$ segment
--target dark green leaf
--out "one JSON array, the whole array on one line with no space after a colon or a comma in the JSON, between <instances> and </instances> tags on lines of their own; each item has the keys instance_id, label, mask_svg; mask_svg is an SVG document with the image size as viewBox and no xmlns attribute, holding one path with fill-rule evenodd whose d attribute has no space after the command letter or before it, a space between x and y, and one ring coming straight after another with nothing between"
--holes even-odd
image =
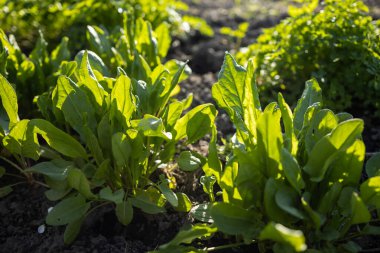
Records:
<instances>
[{"instance_id":1,"label":"dark green leaf","mask_svg":"<svg viewBox=\"0 0 380 253\"><path fill-rule=\"evenodd\" d=\"M86 203L85 198L80 195L76 196L67 198L58 203L48 214L46 218L46 223L53 226L64 225L68 224L77 220L84 216L90 207L90 203Z\"/></svg>"},{"instance_id":2,"label":"dark green leaf","mask_svg":"<svg viewBox=\"0 0 380 253\"><path fill-rule=\"evenodd\" d=\"M116 205L116 210L115 208L116 215L119 221L125 226L129 224L132 221L133 217L133 210L132 205L130 200L125 201L125 200Z\"/></svg>"}]
</instances>

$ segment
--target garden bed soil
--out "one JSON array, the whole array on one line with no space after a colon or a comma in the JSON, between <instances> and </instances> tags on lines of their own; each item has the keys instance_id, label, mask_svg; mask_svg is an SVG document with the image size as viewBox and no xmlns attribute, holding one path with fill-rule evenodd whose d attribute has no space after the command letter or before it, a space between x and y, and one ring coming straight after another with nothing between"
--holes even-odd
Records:
<instances>
[{"instance_id":1,"label":"garden bed soil","mask_svg":"<svg viewBox=\"0 0 380 253\"><path fill-rule=\"evenodd\" d=\"M91 213L84 223L80 234L75 242L69 246L63 245L63 237L64 227L56 227L46 226L43 233L38 233L38 228L43 225L48 209L55 204L48 201L44 195L45 190L42 186L31 187L27 185L20 185L7 197L0 199L0 252L96 252L118 252L139 253L154 249L172 239L181 227L193 221L187 214L174 212L169 209L167 213L156 215L147 215L135 208L133 223L124 228L118 221L111 206L104 206ZM252 43L259 34L262 28L273 26L286 16L286 10L285 5L280 5L274 14L259 15L257 9L255 18L249 16L243 17L239 15L239 9L234 9L235 15L231 15L231 9L234 1L220 0L206 0L196 1L187 0L191 6L191 14L200 16L208 21L216 33L213 38L208 38L196 33L187 39L176 39L168 57L181 60L190 60L189 64L194 73L183 83L180 97L186 97L190 92L194 94L193 106L205 103L214 102L211 97L211 86L217 81L217 74L223 61L225 51L231 49L231 44L226 37L217 32L221 26L235 27L240 23L247 20L251 23L247 36L243 41L243 46ZM380 119L357 111L354 116L364 118L365 126L363 137L368 152L380 151ZM188 194L192 201L200 203L207 198L202 191L197 179L200 174L188 174L178 171L178 177L179 190ZM224 135L232 134L234 130L226 114L220 111L217 122L218 131ZM257 252L254 245L233 250L233 252ZM213 246L226 243L225 238L216 236L212 242ZM364 244L371 247L380 246L373 241L370 237ZM374 1L368 0L377 9L380 5ZM197 148L204 151L205 144L201 143ZM254 1L262 4L266 1ZM2 180L2 184L9 180ZM272 1L275 3L284 1ZM232 252L231 249L224 252Z\"/></svg>"}]
</instances>

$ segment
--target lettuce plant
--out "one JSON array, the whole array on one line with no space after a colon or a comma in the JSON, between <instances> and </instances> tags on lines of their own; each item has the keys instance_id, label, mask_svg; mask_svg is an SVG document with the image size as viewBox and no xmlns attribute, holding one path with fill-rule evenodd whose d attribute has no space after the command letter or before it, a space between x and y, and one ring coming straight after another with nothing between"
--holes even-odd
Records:
<instances>
[{"instance_id":1,"label":"lettuce plant","mask_svg":"<svg viewBox=\"0 0 380 253\"><path fill-rule=\"evenodd\" d=\"M332 0L322 1L315 0L311 1L301 1L305 3L301 8L289 7L289 13L290 17L285 19L279 24L273 28L265 29L263 34L258 38L256 43L249 46L236 55L239 62L247 62L248 58L253 58L255 63L255 71L259 88L267 93L275 95L274 91L284 90L284 96L289 99L290 104L294 104L302 90L304 82L312 76L317 79L323 90L325 104L330 108L338 110L351 110L356 113L363 110L379 112L380 106L380 75L380 50L378 22L373 21L368 14L368 8L362 1L354 0Z\"/></svg>"},{"instance_id":2,"label":"lettuce plant","mask_svg":"<svg viewBox=\"0 0 380 253\"><path fill-rule=\"evenodd\" d=\"M175 252L179 247L185 252L204 252L208 249L196 249L182 245L191 242L194 238L209 237L217 231L236 237L242 244L257 243L260 252L272 251L277 252L357 252L362 248L352 239L374 233L378 235L380 228L373 225L372 220L373 211L380 210L378 193L380 188L378 160L379 154L366 164L371 177L361 183L361 177L365 154L365 147L361 137L364 122L346 113L336 114L330 110L322 108L322 91L315 78L306 82L306 87L293 112L279 93L277 102L270 103L262 110L254 77L253 61L249 61L247 69L237 64L231 55L227 54L217 82L213 87L212 94L218 105L228 113L236 128L232 152L223 168L217 157L215 134L211 141L208 160L204 167L205 177L214 178L221 189L221 199L202 204L192 210L193 217L201 221L210 223L205 229L203 225L196 225L189 230L183 231L172 241L160 248L160 252ZM214 195L211 182L206 192Z\"/></svg>"}]
</instances>

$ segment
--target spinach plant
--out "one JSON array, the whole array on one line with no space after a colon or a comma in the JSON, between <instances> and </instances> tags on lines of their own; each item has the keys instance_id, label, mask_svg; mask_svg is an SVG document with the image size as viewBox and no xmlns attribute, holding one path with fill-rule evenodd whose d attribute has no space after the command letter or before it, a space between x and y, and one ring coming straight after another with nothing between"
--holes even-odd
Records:
<instances>
[{"instance_id":1,"label":"spinach plant","mask_svg":"<svg viewBox=\"0 0 380 253\"><path fill-rule=\"evenodd\" d=\"M16 181L9 180L6 182L14 182L0 188L0 198L12 192L14 186L25 183L34 184L38 184L46 187L46 184L36 179L28 170L31 165L41 158L48 159L52 159L57 158L55 151L56 151L66 156L75 158L80 154L86 154L84 148L72 137L45 120L41 119L24 119L20 120L18 113L18 107L16 91L6 78L0 74L0 96L1 100L0 113L0 160L6 161L7 169L1 166L0 173L0 177L5 175L17 179ZM38 135L48 144L52 146L53 150L39 144Z\"/></svg>"},{"instance_id":2,"label":"spinach plant","mask_svg":"<svg viewBox=\"0 0 380 253\"><path fill-rule=\"evenodd\" d=\"M62 62L69 60L71 56L68 47L68 38L62 38L61 42L54 50L49 53L47 48L47 44L42 33L40 33L40 37L31 53L27 57L20 49L13 35L7 37L3 30L0 29L0 73L9 80L9 82L14 83L18 95L20 110L21 113L25 113L29 112L29 115L22 115L30 117L36 112L32 111L34 96L39 95L48 90L49 87L55 84L57 76L56 72L57 72Z\"/></svg>"},{"instance_id":3,"label":"spinach plant","mask_svg":"<svg viewBox=\"0 0 380 253\"><path fill-rule=\"evenodd\" d=\"M61 75L47 101L53 109L50 113L55 120L71 134L77 135L83 145L80 145L81 152L76 152L74 157L56 153L55 158L50 161L39 163L31 167L27 172L43 174L50 189L45 193L50 200L61 200L46 217L47 225L67 225L64 238L67 243L71 242L78 233L81 224L90 211L105 204L113 204L118 218L122 224L127 225L133 217L133 207L139 208L146 213L153 214L165 211L165 204L169 203L175 210L188 211L192 204L184 193L174 193L172 189L174 185L170 172L176 165L173 160L178 144L190 144L197 141L210 131L216 115L215 107L211 104L200 105L183 114L191 104L192 96L180 102L172 97L180 90L178 83L183 79L186 64L182 63L175 66L170 62L165 65L159 64L152 70L142 55L137 55L134 59L131 75L127 75L123 69L119 67L117 78L104 77L96 64L93 68L90 62L89 52L85 51L78 66L75 62L69 62L67 75ZM181 154L181 166L191 164L193 158L201 155L186 150L185 156ZM55 143L48 143L53 149Z\"/></svg>"},{"instance_id":4,"label":"spinach plant","mask_svg":"<svg viewBox=\"0 0 380 253\"><path fill-rule=\"evenodd\" d=\"M253 62L249 61L247 69L237 64L231 55L227 54L217 82L213 87L212 94L218 105L228 113L236 128L232 152L223 169L217 156L215 134L211 140L208 160L204 167L205 177L214 178L220 187L222 199L210 196L210 202L195 207L192 211L193 216L200 221L211 223L205 228L201 225L196 225L189 230L183 231L172 241L160 247L160 252L175 252L179 247L185 252L204 252L208 249L196 249L183 245L197 238L208 237L217 231L237 237L237 244L232 245L257 243L260 252L303 252L359 252L362 248L352 239L373 233L378 234L380 229L372 220L372 215L378 214L380 209L379 194L380 187L379 166L375 165L380 156L376 155L367 165L366 169L371 177L361 183L361 177L366 148L361 138L363 120L355 119L348 113L335 113L322 107L322 90L315 79L307 81L305 89L293 112L279 93L277 102L271 103L262 109L254 76ZM204 185L207 193L214 195L212 188L213 181L203 179Z\"/></svg>"},{"instance_id":5,"label":"spinach plant","mask_svg":"<svg viewBox=\"0 0 380 253\"><path fill-rule=\"evenodd\" d=\"M250 56L254 59L258 85L262 92L274 96L277 91L283 91L285 96L292 105L301 93L304 82L312 76L317 79L323 90L325 104L330 108L338 110L347 110L357 113L364 110L380 114L380 81L380 55L379 30L378 22L373 21L368 14L368 8L362 1L354 0L332 0L322 1L315 0L311 1L304 1L301 8L289 7L289 17L273 28L265 29L263 34L258 38L256 42L236 55L239 62L246 62Z\"/></svg>"}]
</instances>

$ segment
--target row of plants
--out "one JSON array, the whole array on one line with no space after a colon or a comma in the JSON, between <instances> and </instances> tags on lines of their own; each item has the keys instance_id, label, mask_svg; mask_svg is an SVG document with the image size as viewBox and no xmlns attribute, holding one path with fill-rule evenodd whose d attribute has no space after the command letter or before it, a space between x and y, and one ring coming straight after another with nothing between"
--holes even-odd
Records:
<instances>
[{"instance_id":1,"label":"row of plants","mask_svg":"<svg viewBox=\"0 0 380 253\"><path fill-rule=\"evenodd\" d=\"M85 43L85 35L83 32L88 25L95 25L100 26L113 33L118 33L121 27L124 13L137 18L142 18L150 22L151 26L155 29L163 23L167 23L170 28L171 34L179 36L186 36L192 28L207 36L212 36L213 32L206 22L200 18L188 15L182 15L183 12L189 9L188 5L179 0L156 0L152 1L142 0L107 0L103 1L87 0L67 0L61 1L49 0L45 1L31 0L14 1L10 0L0 0L0 19L4 30L15 35L21 42L23 48L29 49L33 48L34 42L39 36L40 30L44 33L48 42L54 47L59 43L59 38L67 36L77 43L70 46L76 50L82 49Z\"/></svg>"},{"instance_id":2,"label":"row of plants","mask_svg":"<svg viewBox=\"0 0 380 253\"><path fill-rule=\"evenodd\" d=\"M357 252L362 249L355 239L364 236L380 234L378 224L380 196L380 154L373 155L366 163L364 172L365 145L361 139L364 123L347 113L336 113L323 107L321 89L316 79L306 82L305 89L293 112L280 93L276 102L271 103L262 110L256 78L257 64L250 60L246 68L238 65L232 56L227 53L217 82L212 88L212 95L219 108L227 112L236 129L228 150L223 156L218 152L215 119L218 112L213 104L205 104L191 108L192 94L182 101L175 98L180 89L179 83L191 73L186 63L173 60L164 61L171 44L171 26L166 22L150 22L139 15L124 15L121 29L117 31L94 25L87 27L86 36L90 50L82 50L73 58L65 37L53 51L49 51L42 32L35 48L28 56L22 52L13 36L8 36L1 30L0 59L0 138L1 158L8 166L0 170L0 177L24 178L0 188L0 197L10 194L18 184L41 185L46 187L45 197L57 203L45 219L48 225L65 226L64 243L71 243L80 232L80 228L89 213L104 205L112 205L119 222L126 226L131 222L136 208L153 215L171 208L179 212L188 212L199 222L187 230L181 231L173 240L159 248L158 252L204 252L247 244L256 244L260 252L272 251L301 252ZM172 172L179 168L187 173L203 168L204 174L199 180L210 201L195 206L184 193L176 191L176 180ZM203 248L190 244L196 239L207 240L216 234L222 234L236 242L231 245ZM208 156L189 150L187 145L195 143L208 134L210 138ZM32 105L37 105L37 110L31 111Z\"/></svg>"}]
</instances>

